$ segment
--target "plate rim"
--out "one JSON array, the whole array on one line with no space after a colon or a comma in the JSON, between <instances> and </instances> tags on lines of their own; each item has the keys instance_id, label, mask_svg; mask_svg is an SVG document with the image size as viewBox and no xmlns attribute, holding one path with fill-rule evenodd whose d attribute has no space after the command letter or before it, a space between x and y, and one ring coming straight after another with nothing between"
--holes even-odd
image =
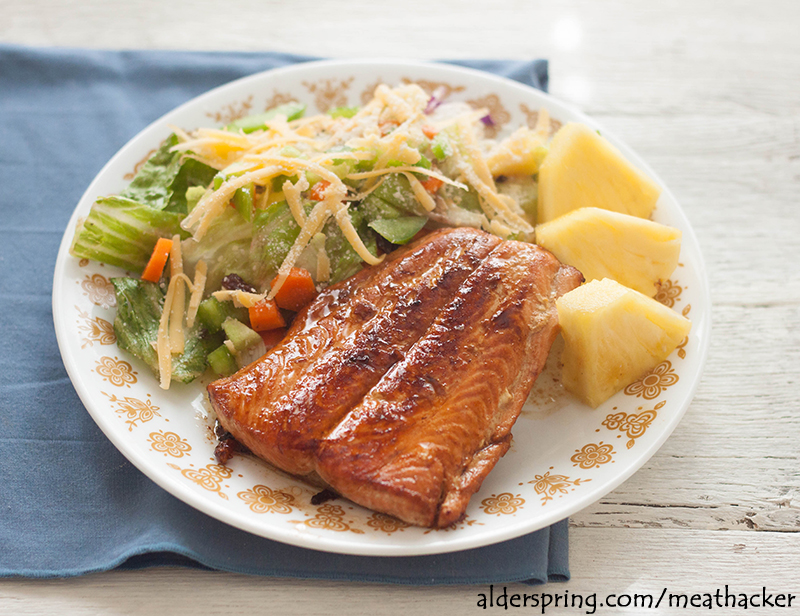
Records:
<instances>
[{"instance_id":1,"label":"plate rim","mask_svg":"<svg viewBox=\"0 0 800 616\"><path fill-rule=\"evenodd\" d=\"M443 63L374 58L368 59L317 60L270 69L239 78L213 88L168 111L139 131L110 158L95 176L77 202L60 242L53 278L52 311L59 351L71 382L88 413L119 452L147 477L176 498L221 522L261 537L287 544L324 552L368 556L404 556L427 555L460 551L494 544L534 532L579 512L615 489L639 470L663 445L683 418L694 398L705 368L711 337L711 308L709 280L699 242L685 212L668 186L638 154L599 123L571 105L553 97L547 93L516 81L477 69ZM562 108L588 125L602 130L604 136L627 155L654 180L675 206L671 213L680 219L684 239L682 245L692 245L692 266L702 287L701 319L692 319L692 328L703 327L698 336L698 364L690 387L679 407L675 407L668 420L651 443L632 458L622 471L584 491L566 506L536 516L536 524L519 521L474 537L458 539L454 536L444 536L438 541L421 544L372 545L366 542L352 543L321 536L273 532L270 526L258 526L229 508L219 507L209 499L197 494L171 475L156 472L144 454L129 446L105 416L90 409L95 404L91 389L82 377L72 350L67 343L66 320L62 313L60 301L69 251L81 204L95 192L95 186L111 167L142 139L159 129L167 130L168 118L215 96L223 90L232 89L267 78L328 68L374 67L388 66L412 69L439 69L451 75L460 74L514 89L522 93L542 97L556 108Z\"/></svg>"}]
</instances>

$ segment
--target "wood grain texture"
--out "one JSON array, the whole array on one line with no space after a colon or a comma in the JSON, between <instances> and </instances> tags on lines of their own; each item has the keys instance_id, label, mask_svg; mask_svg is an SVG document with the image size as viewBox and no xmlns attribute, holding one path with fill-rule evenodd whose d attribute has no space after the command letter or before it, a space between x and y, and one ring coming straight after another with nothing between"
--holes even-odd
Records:
<instances>
[{"instance_id":1,"label":"wood grain texture","mask_svg":"<svg viewBox=\"0 0 800 616\"><path fill-rule=\"evenodd\" d=\"M491 3L409 0L388 5L365 0L342 2L305 0L301 17L296 4L274 0L236 0L222 8L210 0L107 2L100 0L1 2L0 42L45 45L143 48L279 50L333 57L381 56L429 59L474 57L517 58L546 57L551 60L551 92L593 116L645 158L676 195L697 233L709 273L713 306L712 343L704 377L686 417L661 450L625 484L571 519L571 583L535 589L563 593L660 592L665 585L676 592L710 592L724 584L754 593L764 584L773 592L800 592L800 278L796 270L800 257L800 53L800 4L786 0L717 2L674 0L644 4L633 0L550 2L507 1ZM63 581L0 580L0 613L21 614L190 614L221 612L298 614L463 613L475 608L481 587L419 588L332 582L265 579L219 573L163 569L134 572L116 572ZM608 608L597 613L642 613ZM688 613L661 608L658 613ZM530 588L511 585L519 593Z\"/></svg>"}]
</instances>

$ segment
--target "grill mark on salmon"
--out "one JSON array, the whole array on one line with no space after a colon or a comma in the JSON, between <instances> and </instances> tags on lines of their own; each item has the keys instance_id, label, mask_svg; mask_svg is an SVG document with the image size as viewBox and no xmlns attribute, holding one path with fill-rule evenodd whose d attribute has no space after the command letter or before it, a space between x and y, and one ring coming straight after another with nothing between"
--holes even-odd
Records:
<instances>
[{"instance_id":1,"label":"grill mark on salmon","mask_svg":"<svg viewBox=\"0 0 800 616\"><path fill-rule=\"evenodd\" d=\"M534 382L542 368L557 331L556 297L579 285L583 278L576 269L562 266L550 253L530 244L503 241L470 276L420 340L341 421L319 445L316 470L337 492L357 503L421 526L446 527L462 517L470 498L510 445L511 429Z\"/></svg>"},{"instance_id":2,"label":"grill mark on salmon","mask_svg":"<svg viewBox=\"0 0 800 616\"><path fill-rule=\"evenodd\" d=\"M354 277L323 291L314 302L297 316L284 341L259 360L230 377L213 382L208 387L209 397L222 425L254 453L292 474L305 475L314 471L314 457L318 444L408 350L425 332L464 281L501 241L497 238L473 229L449 229L430 234L414 244L391 254L380 266L363 270Z\"/></svg>"}]
</instances>

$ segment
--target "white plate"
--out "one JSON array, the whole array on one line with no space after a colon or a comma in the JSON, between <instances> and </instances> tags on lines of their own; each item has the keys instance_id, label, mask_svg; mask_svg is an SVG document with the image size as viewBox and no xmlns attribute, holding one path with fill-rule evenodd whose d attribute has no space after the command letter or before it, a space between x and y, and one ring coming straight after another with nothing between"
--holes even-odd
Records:
<instances>
[{"instance_id":1,"label":"white plate","mask_svg":"<svg viewBox=\"0 0 800 616\"><path fill-rule=\"evenodd\" d=\"M628 148L591 119L537 90L478 71L442 65L383 61L309 63L254 75L212 90L160 118L125 145L100 172L77 205L61 245L54 276L53 313L61 353L72 382L90 414L115 446L146 475L178 498L221 521L271 539L324 551L371 555L411 555L447 552L486 545L535 531L579 511L616 487L642 466L665 441L689 405L699 381L709 341L710 309L708 286L697 241L683 212L653 171ZM214 441L203 403L204 384L176 385L164 393L147 367L118 349L113 336L114 300L108 278L125 274L116 268L74 259L67 252L79 217L86 216L96 197L121 191L152 150L170 133L169 124L187 129L217 125L295 98L308 104L308 113L322 112L332 106L361 104L381 80L393 85L412 80L430 89L445 84L453 99L488 107L501 133L535 119L535 111L545 106L558 121L578 120L598 129L630 159L664 187L653 218L684 231L680 265L657 299L692 319L692 334L650 375L623 390L594 411L565 395L553 369L554 353L515 426L513 445L471 500L465 520L447 530L413 528L340 499L318 506L309 504L315 489L257 460L238 455L225 467L215 464Z\"/></svg>"}]
</instances>

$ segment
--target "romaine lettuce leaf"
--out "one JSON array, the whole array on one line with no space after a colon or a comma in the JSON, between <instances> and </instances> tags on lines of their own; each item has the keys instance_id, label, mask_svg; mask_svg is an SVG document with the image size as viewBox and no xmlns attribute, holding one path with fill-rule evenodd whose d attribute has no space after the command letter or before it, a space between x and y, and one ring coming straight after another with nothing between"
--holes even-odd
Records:
<instances>
[{"instance_id":1,"label":"romaine lettuce leaf","mask_svg":"<svg viewBox=\"0 0 800 616\"><path fill-rule=\"evenodd\" d=\"M142 167L128 186L120 195L159 210L187 213L186 190L193 186L207 186L212 180L217 170L194 159L188 158L181 152L169 152L171 148L179 142L177 136L173 133L163 142L159 148Z\"/></svg>"},{"instance_id":2,"label":"romaine lettuce leaf","mask_svg":"<svg viewBox=\"0 0 800 616\"><path fill-rule=\"evenodd\" d=\"M145 362L158 378L159 372L157 354L155 348L160 320L166 295L158 284L132 278L111 278L117 301L117 313L114 323L114 329L119 347ZM196 324L191 328L185 328L185 345L183 353L172 357L172 378L183 383L189 383L206 370L208 353L220 344L219 339L203 335L201 328Z\"/></svg>"},{"instance_id":3,"label":"romaine lettuce leaf","mask_svg":"<svg viewBox=\"0 0 800 616\"><path fill-rule=\"evenodd\" d=\"M79 258L86 258L121 267L130 271L138 273L143 271L159 237L171 237L176 233L184 237L188 235L179 227L184 214L156 209L123 197L111 196L98 199L92 207L88 217L81 223L76 231L70 254Z\"/></svg>"}]
</instances>

